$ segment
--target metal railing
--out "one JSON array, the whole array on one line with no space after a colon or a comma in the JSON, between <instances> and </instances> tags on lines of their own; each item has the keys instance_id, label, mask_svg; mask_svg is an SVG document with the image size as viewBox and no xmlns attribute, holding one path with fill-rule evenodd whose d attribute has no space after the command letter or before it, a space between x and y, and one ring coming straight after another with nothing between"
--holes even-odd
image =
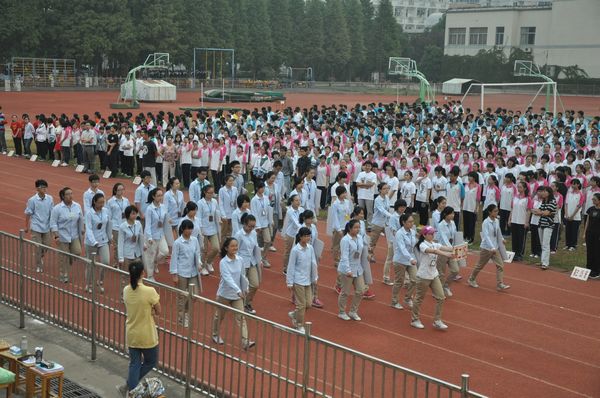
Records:
<instances>
[{"instance_id":1,"label":"metal railing","mask_svg":"<svg viewBox=\"0 0 600 398\"><path fill-rule=\"evenodd\" d=\"M461 386L455 385L342 346L312 335L309 323L304 334L283 325L244 313L192 293L193 287L187 292L158 283L144 282L155 287L160 295L162 314L156 318L159 337L159 372L184 385L186 398L195 390L209 396L268 397L457 397L485 398L480 394L469 390L469 375L462 375ZM0 302L18 309L20 313L20 327L24 328L26 315L48 322L90 341L91 359L96 359L98 345L122 355L127 355L125 336L126 313L122 297L122 289L128 282L128 274L123 271L25 239L23 231L17 236L0 231ZM240 328L233 319L237 316L246 320L250 340L256 341L256 346L247 352L241 344ZM214 316L217 309L222 309L226 315L219 332L225 344L217 345L212 341ZM180 305L187 304L190 324L185 328L177 301ZM59 276L60 264L68 271L68 283ZM93 286L91 290L86 289L86 284ZM103 292L97 285L102 282Z\"/></svg>"}]
</instances>

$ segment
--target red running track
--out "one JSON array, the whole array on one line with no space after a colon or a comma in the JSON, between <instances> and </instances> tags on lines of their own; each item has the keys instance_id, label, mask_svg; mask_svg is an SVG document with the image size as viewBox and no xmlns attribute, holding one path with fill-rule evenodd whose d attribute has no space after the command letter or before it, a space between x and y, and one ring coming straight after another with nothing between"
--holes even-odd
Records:
<instances>
[{"instance_id":1,"label":"red running track","mask_svg":"<svg viewBox=\"0 0 600 398\"><path fill-rule=\"evenodd\" d=\"M380 239L376 252L377 262L374 267L376 281L373 289L377 296L374 301L363 301L359 312L364 321L348 323L337 319L337 296L332 287L336 278L330 251L326 249L320 270L319 293L326 308L308 310L307 320L313 322L313 334L349 347L457 384L460 373L471 374L471 389L493 397L600 397L600 291L598 283L571 280L566 273L551 271L543 272L532 266L513 264L506 266L505 279L513 287L506 293L496 293L494 269L489 265L480 276L480 289L468 288L464 282L468 269L460 270L464 281L453 286L454 297L447 300L444 306L444 320L450 326L447 332L439 332L430 327L433 302L429 294L424 303L422 317L427 329L419 330L410 327L410 314L407 310L399 311L389 307L391 288L381 282L381 267L385 254L385 239ZM57 201L59 189L66 185L74 189L76 200L80 201L87 184L87 176L75 173L71 168L52 168L48 164L1 156L0 161L0 187L4 193L0 202L0 230L16 233L23 227L25 202L34 192L33 182L37 178L44 178L50 183L49 192ZM281 272L282 241L277 237L275 245L280 251L268 254L273 267L267 270L255 304L258 315L283 324L288 323L287 312L292 308ZM203 281L205 297L214 297L218 281L215 275ZM126 186L128 197L132 198L135 187L130 181L122 180ZM116 180L102 180L102 189L108 193ZM168 275L164 267L158 281L169 283ZM324 221L319 228L328 247L330 243L324 235ZM475 255L469 258L470 267L476 261Z\"/></svg>"}]
</instances>

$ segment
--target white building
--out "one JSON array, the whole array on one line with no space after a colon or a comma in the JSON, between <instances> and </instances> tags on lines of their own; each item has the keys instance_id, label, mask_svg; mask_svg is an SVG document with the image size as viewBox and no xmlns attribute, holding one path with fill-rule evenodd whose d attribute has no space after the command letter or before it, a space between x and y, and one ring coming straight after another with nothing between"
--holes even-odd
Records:
<instances>
[{"instance_id":1,"label":"white building","mask_svg":"<svg viewBox=\"0 0 600 398\"><path fill-rule=\"evenodd\" d=\"M485 7L461 7L451 8L447 11L444 54L449 55L475 55L479 50L502 46L508 56L512 47L518 47L532 54L537 65L578 66L587 72L590 77L600 77L600 5L600 0L554 0L553 2L545 1L537 1L534 6L529 2L514 1L518 5Z\"/></svg>"},{"instance_id":2,"label":"white building","mask_svg":"<svg viewBox=\"0 0 600 398\"><path fill-rule=\"evenodd\" d=\"M435 24L448 8L451 0L391 0L394 16L398 22L402 27L403 31L409 33L422 33L430 24ZM376 7L379 3L379 0L373 0L373 3ZM438 18L433 18L427 19L434 14L438 14Z\"/></svg>"}]
</instances>

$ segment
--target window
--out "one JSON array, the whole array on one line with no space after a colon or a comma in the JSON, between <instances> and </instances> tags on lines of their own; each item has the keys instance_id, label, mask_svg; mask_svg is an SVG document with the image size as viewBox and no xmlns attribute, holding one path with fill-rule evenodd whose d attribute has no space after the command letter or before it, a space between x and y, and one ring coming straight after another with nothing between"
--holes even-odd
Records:
<instances>
[{"instance_id":1,"label":"window","mask_svg":"<svg viewBox=\"0 0 600 398\"><path fill-rule=\"evenodd\" d=\"M394 9L394 15L395 17L399 17L403 15L403 7L397 6L395 6Z\"/></svg>"},{"instance_id":2,"label":"window","mask_svg":"<svg viewBox=\"0 0 600 398\"><path fill-rule=\"evenodd\" d=\"M487 43L487 27L483 27L485 28L470 28L470 32L469 43L471 45L479 45L479 46L488 44Z\"/></svg>"},{"instance_id":3,"label":"window","mask_svg":"<svg viewBox=\"0 0 600 398\"><path fill-rule=\"evenodd\" d=\"M496 46L500 46L504 45L504 27L496 27L496 31L495 44Z\"/></svg>"},{"instance_id":4,"label":"window","mask_svg":"<svg viewBox=\"0 0 600 398\"><path fill-rule=\"evenodd\" d=\"M535 43L536 27L521 27L520 44L520 45L524 46L531 45L535 45Z\"/></svg>"},{"instance_id":5,"label":"window","mask_svg":"<svg viewBox=\"0 0 600 398\"><path fill-rule=\"evenodd\" d=\"M418 8L417 11L417 17L421 17L425 16L426 12L426 9L424 8Z\"/></svg>"},{"instance_id":6,"label":"window","mask_svg":"<svg viewBox=\"0 0 600 398\"><path fill-rule=\"evenodd\" d=\"M466 28L449 28L449 35L448 44L451 45L465 45Z\"/></svg>"}]
</instances>

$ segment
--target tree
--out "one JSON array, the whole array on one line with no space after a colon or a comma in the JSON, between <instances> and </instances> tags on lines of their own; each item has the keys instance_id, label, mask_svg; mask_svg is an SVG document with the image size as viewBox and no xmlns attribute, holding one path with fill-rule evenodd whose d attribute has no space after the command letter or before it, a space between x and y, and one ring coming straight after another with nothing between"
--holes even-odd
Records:
<instances>
[{"instance_id":1,"label":"tree","mask_svg":"<svg viewBox=\"0 0 600 398\"><path fill-rule=\"evenodd\" d=\"M366 60L366 48L364 40L365 36L365 19L362 12L362 8L359 0L345 0L344 9L345 7L347 24L349 31L351 50L351 56L347 68L347 76L349 80L352 80L356 74L360 72Z\"/></svg>"},{"instance_id":2,"label":"tree","mask_svg":"<svg viewBox=\"0 0 600 398\"><path fill-rule=\"evenodd\" d=\"M3 21L0 25L0 47L4 56L8 62L12 56L39 56L38 52L41 48L41 43L46 26L43 26L44 20L43 8L40 0L24 0L20 1L2 1L2 17Z\"/></svg>"},{"instance_id":3,"label":"tree","mask_svg":"<svg viewBox=\"0 0 600 398\"><path fill-rule=\"evenodd\" d=\"M325 16L326 20L325 29L327 56L327 62L329 69L330 78L334 76L334 74L340 76L339 71L345 70L351 56L351 49L350 38L342 5L341 0L327 0L325 7Z\"/></svg>"},{"instance_id":4,"label":"tree","mask_svg":"<svg viewBox=\"0 0 600 398\"><path fill-rule=\"evenodd\" d=\"M248 21L252 21L251 27L248 31L249 42L252 50L249 54L249 68L257 78L272 78L275 72L272 67L273 53L273 42L270 28L267 22L268 20L267 0L252 0L247 3L246 18Z\"/></svg>"},{"instance_id":5,"label":"tree","mask_svg":"<svg viewBox=\"0 0 600 398\"><path fill-rule=\"evenodd\" d=\"M393 15L393 8L390 0L381 0L378 6L373 28L374 36L372 43L372 54L374 71L383 72L387 71L388 59L392 56L400 56L402 52L403 44L405 40L400 26L397 22Z\"/></svg>"},{"instance_id":6,"label":"tree","mask_svg":"<svg viewBox=\"0 0 600 398\"><path fill-rule=\"evenodd\" d=\"M273 39L273 67L276 69L284 63L290 63L290 49L289 44L292 38L291 33L291 21L289 0L269 0L269 5L268 9L269 13L269 22L271 29L271 35Z\"/></svg>"},{"instance_id":7,"label":"tree","mask_svg":"<svg viewBox=\"0 0 600 398\"><path fill-rule=\"evenodd\" d=\"M421 72L426 76L429 81L440 81L441 74L442 70L443 56L443 51L440 47L433 45L428 45L425 49L422 57L419 62L418 67Z\"/></svg>"},{"instance_id":8,"label":"tree","mask_svg":"<svg viewBox=\"0 0 600 398\"><path fill-rule=\"evenodd\" d=\"M316 74L322 77L326 76L322 69L325 53L323 46L324 44L324 35L323 31L324 27L323 17L324 9L324 4L319 0L306 0L306 11L302 20L300 23L301 27L300 36L294 39L298 42L298 54L297 63L293 66L300 67L313 67Z\"/></svg>"}]
</instances>

